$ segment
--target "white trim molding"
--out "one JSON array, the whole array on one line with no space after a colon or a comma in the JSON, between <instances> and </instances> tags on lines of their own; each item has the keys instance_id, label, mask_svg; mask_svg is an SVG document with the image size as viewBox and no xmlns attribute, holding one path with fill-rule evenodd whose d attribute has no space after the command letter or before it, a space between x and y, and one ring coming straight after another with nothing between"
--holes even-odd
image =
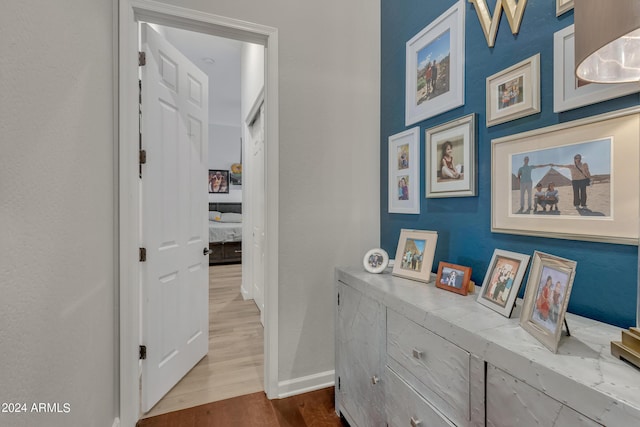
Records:
<instances>
[{"instance_id":1,"label":"white trim molding","mask_svg":"<svg viewBox=\"0 0 640 427\"><path fill-rule=\"evenodd\" d=\"M296 395L334 386L335 382L335 371L331 370L303 377L301 377L290 380L283 381L279 383L279 389L278 398L285 398Z\"/></svg>"},{"instance_id":2,"label":"white trim molding","mask_svg":"<svg viewBox=\"0 0 640 427\"><path fill-rule=\"evenodd\" d=\"M137 89L138 85L137 64L138 38L137 21L145 21L263 45L265 46L265 184L266 188L265 225L265 332L264 336L265 370L265 392L270 399L278 395L278 216L279 190L278 159L279 155L278 106L278 32L276 28L269 27L149 0L117 0L119 5L118 23L118 160L116 167L119 208L119 276L120 388L119 399L120 403L119 426L133 427L140 418L140 404L138 347L140 343L140 312L139 265L137 256L140 225L138 211L140 195L138 187L138 120Z\"/></svg>"}]
</instances>

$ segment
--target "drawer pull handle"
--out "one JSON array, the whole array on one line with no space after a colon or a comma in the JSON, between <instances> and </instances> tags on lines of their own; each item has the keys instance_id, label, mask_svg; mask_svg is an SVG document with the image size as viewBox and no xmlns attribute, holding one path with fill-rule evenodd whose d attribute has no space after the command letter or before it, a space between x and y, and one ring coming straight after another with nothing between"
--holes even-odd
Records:
<instances>
[{"instance_id":1,"label":"drawer pull handle","mask_svg":"<svg viewBox=\"0 0 640 427\"><path fill-rule=\"evenodd\" d=\"M416 359L421 359L423 356L424 352L416 349L413 349L413 357Z\"/></svg>"},{"instance_id":2,"label":"drawer pull handle","mask_svg":"<svg viewBox=\"0 0 640 427\"><path fill-rule=\"evenodd\" d=\"M374 375L372 378L372 384L374 385L378 383L379 382L379 378L378 377Z\"/></svg>"},{"instance_id":3,"label":"drawer pull handle","mask_svg":"<svg viewBox=\"0 0 640 427\"><path fill-rule=\"evenodd\" d=\"M417 420L412 417L411 418L410 422L412 427L418 427L422 426L422 422L419 420Z\"/></svg>"}]
</instances>

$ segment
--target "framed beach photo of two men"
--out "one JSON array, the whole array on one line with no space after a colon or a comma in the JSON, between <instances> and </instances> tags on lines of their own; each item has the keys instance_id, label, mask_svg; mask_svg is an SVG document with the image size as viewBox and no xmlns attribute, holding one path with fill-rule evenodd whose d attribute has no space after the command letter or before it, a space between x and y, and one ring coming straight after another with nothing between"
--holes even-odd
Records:
<instances>
[{"instance_id":1,"label":"framed beach photo of two men","mask_svg":"<svg viewBox=\"0 0 640 427\"><path fill-rule=\"evenodd\" d=\"M637 245L639 208L635 197L638 193L639 183L640 107L626 109L492 140L492 167L491 224L493 232Z\"/></svg>"}]
</instances>

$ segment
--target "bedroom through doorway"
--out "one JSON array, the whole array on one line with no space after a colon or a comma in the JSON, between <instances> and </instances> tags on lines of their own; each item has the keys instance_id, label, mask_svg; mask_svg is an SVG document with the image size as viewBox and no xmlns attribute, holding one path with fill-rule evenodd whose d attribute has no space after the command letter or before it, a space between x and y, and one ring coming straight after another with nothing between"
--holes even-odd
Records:
<instances>
[{"instance_id":1,"label":"bedroom through doorway","mask_svg":"<svg viewBox=\"0 0 640 427\"><path fill-rule=\"evenodd\" d=\"M209 157L209 297L209 353L159 401L143 418L264 390L264 275L264 172L264 46L160 25L152 25L158 32L192 62L209 76Z\"/></svg>"}]
</instances>

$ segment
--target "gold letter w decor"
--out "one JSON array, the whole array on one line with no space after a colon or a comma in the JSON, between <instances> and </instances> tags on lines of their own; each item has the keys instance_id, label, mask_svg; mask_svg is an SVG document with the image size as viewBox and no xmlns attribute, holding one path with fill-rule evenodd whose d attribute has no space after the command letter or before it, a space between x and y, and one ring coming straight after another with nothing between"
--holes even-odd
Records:
<instances>
[{"instance_id":1,"label":"gold letter w decor","mask_svg":"<svg viewBox=\"0 0 640 427\"><path fill-rule=\"evenodd\" d=\"M493 17L490 15L486 0L469 0L470 3L474 4L476 10L489 47L494 47L498 27L503 8L504 9L511 29L513 34L517 34L519 30L527 0L520 0L516 4L516 0L497 0Z\"/></svg>"}]
</instances>

